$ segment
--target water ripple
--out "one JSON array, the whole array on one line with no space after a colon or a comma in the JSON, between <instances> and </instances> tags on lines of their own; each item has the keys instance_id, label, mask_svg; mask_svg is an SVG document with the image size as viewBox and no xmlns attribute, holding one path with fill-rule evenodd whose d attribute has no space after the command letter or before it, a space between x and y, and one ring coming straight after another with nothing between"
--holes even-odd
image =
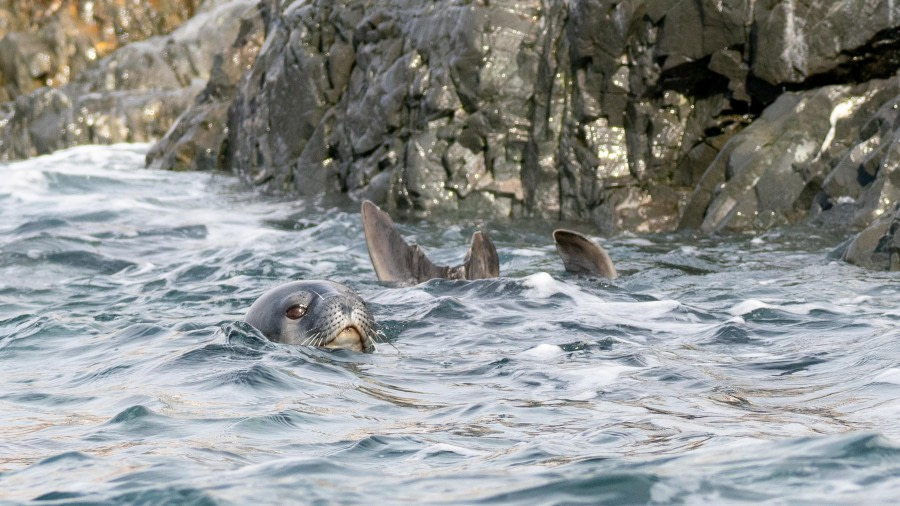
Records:
<instances>
[{"instance_id":1,"label":"water ripple","mask_svg":"<svg viewBox=\"0 0 900 506\"><path fill-rule=\"evenodd\" d=\"M896 273L869 272L833 260L826 253L843 238L805 226L753 235L708 238L673 234L603 238L622 276L613 282L566 275L549 239L554 223L523 221L482 224L495 239L502 262L501 278L469 282L440 280L404 287L379 283L372 272L356 206L314 200L298 202L246 193L228 177L141 170L146 145L79 148L6 166L0 223L0 501L64 503L541 503L890 503L899 495L900 295ZM346 283L367 299L386 341L371 355L273 344L240 320L256 297L275 284L303 278L327 278ZM445 264L460 263L475 224L447 219L440 223L400 222L400 229Z\"/></svg>"}]
</instances>

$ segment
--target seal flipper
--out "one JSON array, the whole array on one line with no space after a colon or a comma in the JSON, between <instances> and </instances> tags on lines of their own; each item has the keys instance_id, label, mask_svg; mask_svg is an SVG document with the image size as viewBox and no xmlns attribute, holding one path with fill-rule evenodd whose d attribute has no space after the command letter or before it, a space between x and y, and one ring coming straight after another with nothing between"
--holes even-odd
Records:
<instances>
[{"instance_id":1,"label":"seal flipper","mask_svg":"<svg viewBox=\"0 0 900 506\"><path fill-rule=\"evenodd\" d=\"M463 265L455 267L438 266L431 262L419 245L410 245L401 237L389 215L383 211L370 201L366 200L362 203L361 211L365 237L370 258L379 281L410 283L417 283L436 278L453 279L479 279L499 276L499 261L495 247L488 237L480 231L473 234L472 244Z\"/></svg>"},{"instance_id":2,"label":"seal flipper","mask_svg":"<svg viewBox=\"0 0 900 506\"><path fill-rule=\"evenodd\" d=\"M552 233L556 244L557 252L563 261L566 271L576 274L598 275L611 279L616 279L617 273L612 261L607 252L600 246L581 234L573 231L562 229L557 229Z\"/></svg>"},{"instance_id":3,"label":"seal flipper","mask_svg":"<svg viewBox=\"0 0 900 506\"><path fill-rule=\"evenodd\" d=\"M364 233L370 258L379 281L409 283L414 283L435 277L446 277L448 268L434 265L417 245L410 246L402 237L395 227L389 215L383 211L370 201L366 200L362 203L361 211Z\"/></svg>"},{"instance_id":4,"label":"seal flipper","mask_svg":"<svg viewBox=\"0 0 900 506\"><path fill-rule=\"evenodd\" d=\"M488 236L480 231L476 231L473 235L470 248L466 255L463 265L455 268L451 269L451 279L465 279L469 280L480 279L495 278L499 276L499 258L495 246Z\"/></svg>"}]
</instances>

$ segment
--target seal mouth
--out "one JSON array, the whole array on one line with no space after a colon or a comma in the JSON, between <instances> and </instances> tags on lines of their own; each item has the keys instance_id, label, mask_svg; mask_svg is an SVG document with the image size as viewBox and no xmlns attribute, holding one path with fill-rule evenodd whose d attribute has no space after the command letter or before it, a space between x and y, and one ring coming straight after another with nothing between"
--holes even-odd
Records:
<instances>
[{"instance_id":1,"label":"seal mouth","mask_svg":"<svg viewBox=\"0 0 900 506\"><path fill-rule=\"evenodd\" d=\"M366 337L356 327L351 325L345 328L332 339L323 345L324 348L333 349L347 349L359 352L366 352L373 348Z\"/></svg>"}]
</instances>

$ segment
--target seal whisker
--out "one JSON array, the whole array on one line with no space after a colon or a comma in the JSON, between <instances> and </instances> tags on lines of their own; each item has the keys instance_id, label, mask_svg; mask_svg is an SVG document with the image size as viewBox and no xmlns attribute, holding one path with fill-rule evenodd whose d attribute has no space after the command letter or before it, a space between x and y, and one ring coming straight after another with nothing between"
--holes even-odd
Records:
<instances>
[{"instance_id":1,"label":"seal whisker","mask_svg":"<svg viewBox=\"0 0 900 506\"><path fill-rule=\"evenodd\" d=\"M374 342L381 343L388 343L387 337L382 330L378 329L374 329L371 335Z\"/></svg>"},{"instance_id":2,"label":"seal whisker","mask_svg":"<svg viewBox=\"0 0 900 506\"><path fill-rule=\"evenodd\" d=\"M315 332L305 339L302 344L304 346L315 346L314 342L315 343L320 334L319 332Z\"/></svg>"}]
</instances>

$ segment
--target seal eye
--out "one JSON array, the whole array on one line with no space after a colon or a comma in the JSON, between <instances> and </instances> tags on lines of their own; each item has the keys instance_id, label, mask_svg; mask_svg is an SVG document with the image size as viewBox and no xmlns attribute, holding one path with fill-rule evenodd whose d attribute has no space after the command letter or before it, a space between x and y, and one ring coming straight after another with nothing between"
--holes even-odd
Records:
<instances>
[{"instance_id":1,"label":"seal eye","mask_svg":"<svg viewBox=\"0 0 900 506\"><path fill-rule=\"evenodd\" d=\"M300 319L305 315L306 311L306 307L299 305L293 305L287 309L285 314L287 318L294 320Z\"/></svg>"}]
</instances>

